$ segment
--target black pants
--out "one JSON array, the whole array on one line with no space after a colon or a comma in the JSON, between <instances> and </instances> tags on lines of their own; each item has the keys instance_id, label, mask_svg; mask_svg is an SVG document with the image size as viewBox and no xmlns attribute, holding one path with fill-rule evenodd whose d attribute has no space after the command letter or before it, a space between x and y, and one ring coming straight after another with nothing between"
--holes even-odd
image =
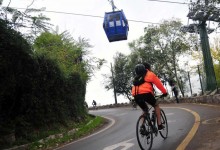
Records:
<instances>
[{"instance_id":1,"label":"black pants","mask_svg":"<svg viewBox=\"0 0 220 150\"><path fill-rule=\"evenodd\" d=\"M174 93L177 103L179 103L178 94L178 92L174 91Z\"/></svg>"},{"instance_id":2,"label":"black pants","mask_svg":"<svg viewBox=\"0 0 220 150\"><path fill-rule=\"evenodd\" d=\"M150 93L146 93L144 94L139 94L135 96L134 97L135 101L143 111L147 111L148 110L148 106L147 106L146 102L152 106L155 107L157 104L157 102L154 96Z\"/></svg>"}]
</instances>

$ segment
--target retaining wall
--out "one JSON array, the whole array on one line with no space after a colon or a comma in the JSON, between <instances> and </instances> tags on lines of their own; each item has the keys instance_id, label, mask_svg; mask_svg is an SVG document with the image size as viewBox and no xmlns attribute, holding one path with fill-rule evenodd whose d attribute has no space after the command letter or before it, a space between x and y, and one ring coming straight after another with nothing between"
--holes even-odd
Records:
<instances>
[{"instance_id":1,"label":"retaining wall","mask_svg":"<svg viewBox=\"0 0 220 150\"><path fill-rule=\"evenodd\" d=\"M207 95L192 97L184 98L180 98L180 102L185 103L198 103L213 104L219 104L220 106L220 94L217 94L213 95Z\"/></svg>"}]
</instances>

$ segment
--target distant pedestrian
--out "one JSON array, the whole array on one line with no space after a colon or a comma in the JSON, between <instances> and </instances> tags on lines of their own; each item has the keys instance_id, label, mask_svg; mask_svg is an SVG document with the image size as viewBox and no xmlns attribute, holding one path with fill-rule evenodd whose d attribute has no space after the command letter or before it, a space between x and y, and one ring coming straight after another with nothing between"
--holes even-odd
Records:
<instances>
[{"instance_id":1,"label":"distant pedestrian","mask_svg":"<svg viewBox=\"0 0 220 150\"><path fill-rule=\"evenodd\" d=\"M176 99L177 103L179 103L178 94L179 93L176 85L174 85L173 87L172 85L172 90Z\"/></svg>"},{"instance_id":2,"label":"distant pedestrian","mask_svg":"<svg viewBox=\"0 0 220 150\"><path fill-rule=\"evenodd\" d=\"M176 82L172 80L172 81L169 82L173 93L174 93L175 98L177 103L179 103L179 99L178 98L179 92L177 87L175 83Z\"/></svg>"}]
</instances>

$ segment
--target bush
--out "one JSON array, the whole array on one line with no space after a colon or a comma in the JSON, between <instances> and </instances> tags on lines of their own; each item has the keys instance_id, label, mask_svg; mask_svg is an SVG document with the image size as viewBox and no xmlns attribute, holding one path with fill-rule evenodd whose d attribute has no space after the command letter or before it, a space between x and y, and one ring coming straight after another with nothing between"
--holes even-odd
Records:
<instances>
[{"instance_id":1,"label":"bush","mask_svg":"<svg viewBox=\"0 0 220 150\"><path fill-rule=\"evenodd\" d=\"M21 34L8 27L6 23L0 19L0 98L0 149L7 144L4 139L8 135L14 134L15 139L11 139L16 142L21 141L24 143L31 141L34 133L41 128L49 128L55 124L65 124L65 122L71 119L76 121L82 119L87 113L84 107L85 94L86 90L86 82L84 81L79 73L73 73L69 76L65 77L56 62L44 56L35 56L32 52L31 47ZM8 144L11 144L10 140Z\"/></svg>"}]
</instances>

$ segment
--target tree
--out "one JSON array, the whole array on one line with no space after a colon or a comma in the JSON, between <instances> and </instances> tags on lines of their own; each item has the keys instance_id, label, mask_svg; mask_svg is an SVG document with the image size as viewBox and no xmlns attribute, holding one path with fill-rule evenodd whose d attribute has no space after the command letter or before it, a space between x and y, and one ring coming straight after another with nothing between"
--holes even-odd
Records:
<instances>
[{"instance_id":1,"label":"tree","mask_svg":"<svg viewBox=\"0 0 220 150\"><path fill-rule=\"evenodd\" d=\"M11 27L17 31L23 31L24 34L27 40L28 38L29 42L33 43L34 40L41 32L48 31L51 29L52 24L49 23L50 19L41 13L41 12L45 10L45 8L38 9L30 8L34 2L36 0L32 0L32 2L28 5L24 11L20 11L9 6L11 4L9 3L7 7L2 7L1 5L3 0L1 0L0 5L0 18L7 21L7 22Z\"/></svg>"},{"instance_id":2,"label":"tree","mask_svg":"<svg viewBox=\"0 0 220 150\"><path fill-rule=\"evenodd\" d=\"M33 140L32 135L38 136L35 131L46 127L48 130L55 125L61 124L66 126L66 122L69 121L79 122L84 119L87 114L84 104L86 91L86 85L94 70L100 68L105 61L101 59L90 57L88 49L91 47L88 40L81 38L74 40L67 31L60 34L56 33L44 32L46 29L42 20L47 19L42 16L34 17L27 15L30 9L23 13L8 7L4 8L0 7L0 71L1 73L0 84L0 149L9 146L5 138L10 139L9 136L14 137L16 141L20 144L24 144ZM31 36L33 35L34 39L33 43L28 42L19 30L22 28L28 28L35 32L30 32ZM28 19L33 19L33 24L29 24ZM10 146L14 144L14 140L10 142ZM10 17L7 12L12 12ZM2 0L0 0L0 5L2 4Z\"/></svg>"},{"instance_id":3,"label":"tree","mask_svg":"<svg viewBox=\"0 0 220 150\"><path fill-rule=\"evenodd\" d=\"M123 95L127 97L127 98L131 100L131 95L130 90L131 92L132 81L135 74L134 72L134 68L136 64L146 62L150 63L153 71L164 81L166 82L170 80L176 80L179 87L183 96L184 96L185 85L184 85L187 78L187 74L185 68L181 68L179 64L179 60L183 56L187 54L190 50L195 48L195 43L193 42L196 38L194 36L185 34L180 31L182 24L178 19L174 19L169 20L165 20L158 26L150 25L144 29L144 35L140 37L140 38L129 43L129 47L132 52L127 56L121 53L117 53L114 58L114 70L116 89L118 95ZM113 82L111 76L109 76L109 81L106 85L106 89L113 89Z\"/></svg>"},{"instance_id":4,"label":"tree","mask_svg":"<svg viewBox=\"0 0 220 150\"><path fill-rule=\"evenodd\" d=\"M212 2L220 3L220 0L212 0Z\"/></svg>"},{"instance_id":5,"label":"tree","mask_svg":"<svg viewBox=\"0 0 220 150\"><path fill-rule=\"evenodd\" d=\"M165 20L158 26L149 25L149 26L145 28L145 34L137 40L129 44L131 51L132 58L137 60L133 62L141 61L139 62L144 62L146 61L150 63L154 69L154 72L160 76L163 80L174 79L176 80L183 96L184 96L184 90L183 86L180 81L180 74L182 74L185 72L180 67L178 62L181 56L191 49L192 42L190 42L191 36L190 37L186 34L181 32L180 28L183 24L177 19L174 18L170 20Z\"/></svg>"},{"instance_id":6,"label":"tree","mask_svg":"<svg viewBox=\"0 0 220 150\"><path fill-rule=\"evenodd\" d=\"M127 56L123 54L118 52L114 57L113 76L114 74L115 93L116 91L117 95L122 95L124 96L131 101L131 92L132 80L131 82L133 69L134 68L130 67L130 63ZM113 80L112 76L108 76L109 81L105 82L106 84L105 88L108 90L114 88L113 81Z\"/></svg>"},{"instance_id":7,"label":"tree","mask_svg":"<svg viewBox=\"0 0 220 150\"><path fill-rule=\"evenodd\" d=\"M216 78L218 86L220 86L220 40L219 38L215 38L214 41L214 43L211 48L211 52L213 60L215 73Z\"/></svg>"},{"instance_id":8,"label":"tree","mask_svg":"<svg viewBox=\"0 0 220 150\"><path fill-rule=\"evenodd\" d=\"M70 34L66 31L65 31L60 34L56 32L53 33L47 32L42 33L39 37L37 37L34 43L34 47L36 55L43 55L51 59L56 61L60 68L64 73L68 77L71 73L76 72L80 73L86 83L90 78L90 77L96 69L99 69L103 64L104 60L93 57L89 57L89 52L88 48L92 47L87 40L83 38L79 38L78 41L74 40Z\"/></svg>"}]
</instances>

